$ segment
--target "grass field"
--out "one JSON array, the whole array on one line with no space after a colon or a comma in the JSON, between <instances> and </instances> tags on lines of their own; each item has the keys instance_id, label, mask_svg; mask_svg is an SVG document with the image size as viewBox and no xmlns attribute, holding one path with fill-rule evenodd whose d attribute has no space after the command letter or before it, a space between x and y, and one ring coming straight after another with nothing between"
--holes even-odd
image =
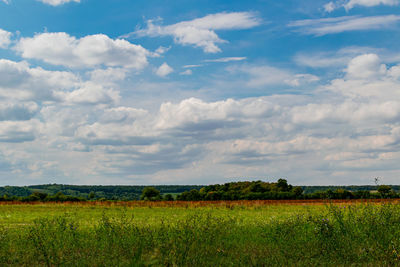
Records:
<instances>
[{"instance_id":1,"label":"grass field","mask_svg":"<svg viewBox=\"0 0 400 267\"><path fill-rule=\"evenodd\" d=\"M346 202L329 204L314 201L304 202L242 201L240 202L155 202L151 203L137 202L102 203L98 202L54 204L14 204L0 205L0 266L179 266L236 266L331 265L380 265L387 266L400 265L400 205L396 203L360 203Z\"/></svg>"}]
</instances>

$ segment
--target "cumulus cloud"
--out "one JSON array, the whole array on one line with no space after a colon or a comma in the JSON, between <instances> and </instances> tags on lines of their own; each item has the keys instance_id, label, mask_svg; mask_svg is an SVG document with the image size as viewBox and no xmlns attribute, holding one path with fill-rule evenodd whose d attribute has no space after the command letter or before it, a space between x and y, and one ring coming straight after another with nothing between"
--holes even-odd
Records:
<instances>
[{"instance_id":1,"label":"cumulus cloud","mask_svg":"<svg viewBox=\"0 0 400 267\"><path fill-rule=\"evenodd\" d=\"M348 11L356 6L372 7L375 6L381 5L392 6L399 5L400 1L398 0L351 0L347 1L342 1L330 2L324 5L324 7L325 11L330 13L336 9L343 7Z\"/></svg>"},{"instance_id":2,"label":"cumulus cloud","mask_svg":"<svg viewBox=\"0 0 400 267\"><path fill-rule=\"evenodd\" d=\"M377 101L398 101L400 94L400 85L396 75L398 66L397 65L390 67L381 63L381 60L377 54L365 54L356 57L351 60L345 70L346 76L342 79L334 79L326 89L335 92L339 92L347 97L355 99L356 98L373 98Z\"/></svg>"},{"instance_id":3,"label":"cumulus cloud","mask_svg":"<svg viewBox=\"0 0 400 267\"><path fill-rule=\"evenodd\" d=\"M151 53L141 46L133 44L125 40L119 39L114 40L103 34L89 35L78 39L63 32L56 33L45 33L37 34L33 37L29 38L21 38L18 42L14 49L21 54L22 57L29 59L38 59L54 65L60 65L75 68L83 68L100 66L133 68L139 70L143 68L148 64L147 56Z\"/></svg>"},{"instance_id":4,"label":"cumulus cloud","mask_svg":"<svg viewBox=\"0 0 400 267\"><path fill-rule=\"evenodd\" d=\"M225 30L248 29L260 25L260 20L255 13L247 12L234 12L228 13L225 12L208 15L204 17L188 21L185 21L170 25L164 26L155 24L153 20L149 20L147 23L147 28L137 30L137 31L124 37L129 37L130 35L155 37L160 36L172 36L176 44L189 45L201 48L207 53L216 53L221 51L217 44L225 43L228 42L218 37L215 31L218 30Z\"/></svg>"},{"instance_id":5,"label":"cumulus cloud","mask_svg":"<svg viewBox=\"0 0 400 267\"><path fill-rule=\"evenodd\" d=\"M173 68L168 65L168 64L164 62L155 72L156 74L157 75L161 77L165 77L171 73L173 72Z\"/></svg>"},{"instance_id":6,"label":"cumulus cloud","mask_svg":"<svg viewBox=\"0 0 400 267\"><path fill-rule=\"evenodd\" d=\"M121 81L125 79L128 72L128 70L123 68L108 68L106 69L98 69L88 72L89 76L90 76L90 80L94 81L98 83L104 83L102 84L113 83L119 81Z\"/></svg>"},{"instance_id":7,"label":"cumulus cloud","mask_svg":"<svg viewBox=\"0 0 400 267\"><path fill-rule=\"evenodd\" d=\"M6 31L2 29L0 29L0 48L7 48L11 42L11 38L12 34L11 33Z\"/></svg>"},{"instance_id":8,"label":"cumulus cloud","mask_svg":"<svg viewBox=\"0 0 400 267\"><path fill-rule=\"evenodd\" d=\"M39 110L39 106L34 102L30 101L31 102L0 102L0 121L23 121L32 119L36 114Z\"/></svg>"},{"instance_id":9,"label":"cumulus cloud","mask_svg":"<svg viewBox=\"0 0 400 267\"><path fill-rule=\"evenodd\" d=\"M31 141L35 140L35 137L38 133L40 125L40 122L34 119L26 122L24 121L0 121L0 142L7 142L14 143Z\"/></svg>"},{"instance_id":10,"label":"cumulus cloud","mask_svg":"<svg viewBox=\"0 0 400 267\"><path fill-rule=\"evenodd\" d=\"M79 86L80 81L78 77L70 72L60 71L48 71L39 67L35 68L31 68L27 62L16 62L8 60L0 59L0 97L9 99L42 101L49 100L54 100L53 92L60 90L71 90Z\"/></svg>"},{"instance_id":11,"label":"cumulus cloud","mask_svg":"<svg viewBox=\"0 0 400 267\"><path fill-rule=\"evenodd\" d=\"M51 71L45 70L39 67L33 68L26 62L17 62L1 59L0 62L0 97L15 101L34 101L38 103L43 103L47 101L68 104L93 105L117 103L120 100L119 91L113 89L115 80L124 79L125 70L116 69L96 70L90 73L90 80L84 80L80 77L70 72L64 71Z\"/></svg>"},{"instance_id":12,"label":"cumulus cloud","mask_svg":"<svg viewBox=\"0 0 400 267\"><path fill-rule=\"evenodd\" d=\"M25 175L52 175L57 168L64 175L96 177L112 181L118 177L126 177L150 183L163 177L178 175L185 183L188 171L199 180L210 173L228 179L240 173L242 177L281 177L283 172L290 180L311 182L317 179L326 184L335 176L335 183L346 183L347 179L356 175L362 178L353 183L365 183L378 172L393 180L397 179L400 142L400 64L388 64L377 54L369 51L349 57L339 76L325 84L319 83L318 89L306 95L288 94L236 99L206 100L199 97L184 97L165 102L155 108L139 108L137 102L123 99L124 91L118 89L118 82L126 77L126 69L109 67L87 72L81 76L69 72L51 71L31 66L26 62L0 61L0 139L9 169L18 169ZM250 86L258 87L283 84L297 86L318 81L318 77L308 74L295 73L265 65L249 65L243 64L229 69L235 75L246 75ZM39 153L41 161L32 161Z\"/></svg>"},{"instance_id":13,"label":"cumulus cloud","mask_svg":"<svg viewBox=\"0 0 400 267\"><path fill-rule=\"evenodd\" d=\"M379 58L376 54L366 54L353 58L349 63L346 72L349 77L355 79L366 79L375 78L380 76L386 72L386 67L383 63L382 65Z\"/></svg>"},{"instance_id":14,"label":"cumulus cloud","mask_svg":"<svg viewBox=\"0 0 400 267\"><path fill-rule=\"evenodd\" d=\"M120 97L119 92L111 89L104 88L102 85L91 82L86 82L81 85L80 88L70 92L59 91L54 93L56 99L67 103L76 104L88 104L92 105L103 104L107 104L115 102L119 102L118 101Z\"/></svg>"},{"instance_id":15,"label":"cumulus cloud","mask_svg":"<svg viewBox=\"0 0 400 267\"><path fill-rule=\"evenodd\" d=\"M79 3L81 1L79 0L36 0L46 4L53 6L57 6L62 5L66 3L73 2Z\"/></svg>"},{"instance_id":16,"label":"cumulus cloud","mask_svg":"<svg viewBox=\"0 0 400 267\"><path fill-rule=\"evenodd\" d=\"M289 27L297 28L295 30L303 34L315 35L316 36L321 36L329 34L333 34L351 31L370 30L386 29L396 25L400 20L400 16L396 15L384 15L382 16L370 16L366 17L356 16L347 16L332 18L314 19L310 19L294 21L288 24Z\"/></svg>"}]
</instances>

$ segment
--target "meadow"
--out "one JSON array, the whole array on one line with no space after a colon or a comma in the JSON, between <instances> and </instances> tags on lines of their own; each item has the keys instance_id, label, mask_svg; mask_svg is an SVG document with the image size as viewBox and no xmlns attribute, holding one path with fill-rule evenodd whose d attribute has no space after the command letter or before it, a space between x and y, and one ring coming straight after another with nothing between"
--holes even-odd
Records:
<instances>
[{"instance_id":1,"label":"meadow","mask_svg":"<svg viewBox=\"0 0 400 267\"><path fill-rule=\"evenodd\" d=\"M346 266L351 265L400 266L400 206L396 201L386 202L362 202L280 201L156 202L133 202L38 203L33 204L9 203L0 205L0 266L285 266L321 266Z\"/></svg>"}]
</instances>

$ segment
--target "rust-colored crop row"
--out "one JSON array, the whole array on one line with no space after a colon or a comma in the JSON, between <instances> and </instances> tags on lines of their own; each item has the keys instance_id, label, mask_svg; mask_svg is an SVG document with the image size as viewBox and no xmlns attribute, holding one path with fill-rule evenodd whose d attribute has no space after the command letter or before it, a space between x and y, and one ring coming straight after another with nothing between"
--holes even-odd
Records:
<instances>
[{"instance_id":1,"label":"rust-colored crop row","mask_svg":"<svg viewBox=\"0 0 400 267\"><path fill-rule=\"evenodd\" d=\"M89 206L117 206L140 207L178 207L182 208L213 207L222 207L231 208L237 206L246 206L250 207L255 206L282 205L310 205L339 204L375 203L399 203L400 199L368 199L364 200L360 199L345 200L341 199L329 200L314 199L310 200L248 200L226 201L96 201L74 202L24 202L14 201L0 202L0 205L38 205L49 204L66 205Z\"/></svg>"}]
</instances>

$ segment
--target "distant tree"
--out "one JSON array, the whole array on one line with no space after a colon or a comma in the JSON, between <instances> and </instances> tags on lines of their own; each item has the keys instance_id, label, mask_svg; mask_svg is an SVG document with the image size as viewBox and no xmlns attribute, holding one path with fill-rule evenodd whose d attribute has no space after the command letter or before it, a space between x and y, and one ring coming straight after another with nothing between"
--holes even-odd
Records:
<instances>
[{"instance_id":1,"label":"distant tree","mask_svg":"<svg viewBox=\"0 0 400 267\"><path fill-rule=\"evenodd\" d=\"M303 189L299 186L294 186L296 187L293 187L292 191L296 197L300 197L303 193Z\"/></svg>"},{"instance_id":2,"label":"distant tree","mask_svg":"<svg viewBox=\"0 0 400 267\"><path fill-rule=\"evenodd\" d=\"M172 194L167 194L164 196L164 200L167 201L173 201L174 200L174 196L173 198Z\"/></svg>"},{"instance_id":3,"label":"distant tree","mask_svg":"<svg viewBox=\"0 0 400 267\"><path fill-rule=\"evenodd\" d=\"M152 200L150 201L156 200L160 200L161 198L160 191L156 189L153 187L145 187L142 192L141 198L139 199L144 200Z\"/></svg>"},{"instance_id":4,"label":"distant tree","mask_svg":"<svg viewBox=\"0 0 400 267\"><path fill-rule=\"evenodd\" d=\"M286 179L278 179L277 184L278 185L276 185L279 191L285 192L289 191L289 186Z\"/></svg>"},{"instance_id":5,"label":"distant tree","mask_svg":"<svg viewBox=\"0 0 400 267\"><path fill-rule=\"evenodd\" d=\"M90 199L94 199L96 195L95 196L95 192L91 191L88 195L89 200Z\"/></svg>"},{"instance_id":6,"label":"distant tree","mask_svg":"<svg viewBox=\"0 0 400 267\"><path fill-rule=\"evenodd\" d=\"M31 194L32 198L42 201L45 200L48 195L47 193L39 192L35 192Z\"/></svg>"},{"instance_id":7,"label":"distant tree","mask_svg":"<svg viewBox=\"0 0 400 267\"><path fill-rule=\"evenodd\" d=\"M392 188L390 186L386 185L380 185L378 188L378 192L380 193L382 197L388 197L392 191Z\"/></svg>"}]
</instances>

